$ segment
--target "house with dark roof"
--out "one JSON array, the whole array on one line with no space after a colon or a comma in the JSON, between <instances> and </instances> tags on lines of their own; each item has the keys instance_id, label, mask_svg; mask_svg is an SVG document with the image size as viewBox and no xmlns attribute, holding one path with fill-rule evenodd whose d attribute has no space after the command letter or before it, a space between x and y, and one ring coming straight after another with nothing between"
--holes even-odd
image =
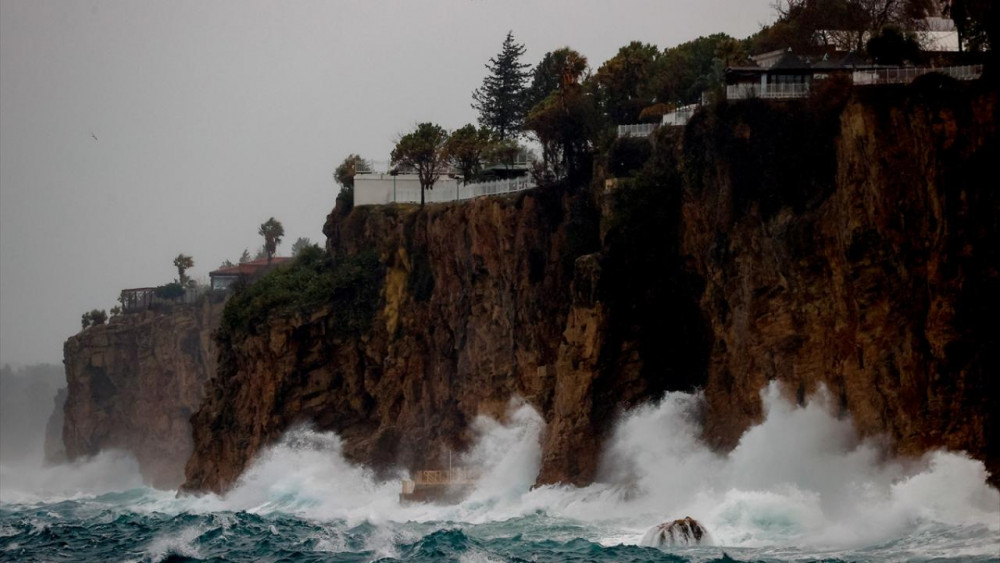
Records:
<instances>
[{"instance_id":1,"label":"house with dark roof","mask_svg":"<svg viewBox=\"0 0 1000 563\"><path fill-rule=\"evenodd\" d=\"M241 263L237 265L220 268L209 273L210 279L211 290L228 290L235 282L251 283L270 271L282 264L289 262L292 258L274 256L268 264L268 259L262 259Z\"/></svg>"},{"instance_id":2,"label":"house with dark roof","mask_svg":"<svg viewBox=\"0 0 1000 563\"><path fill-rule=\"evenodd\" d=\"M848 74L862 68L871 68L875 67L853 52L833 57L827 55L815 62L799 56L788 49L766 53L752 57L748 65L726 68L726 99L743 99L747 98L780 99L799 98L807 96L814 81L821 80L838 73Z\"/></svg>"},{"instance_id":3,"label":"house with dark roof","mask_svg":"<svg viewBox=\"0 0 1000 563\"><path fill-rule=\"evenodd\" d=\"M846 76L856 85L906 83L921 75L933 72L945 74L960 80L968 80L978 78L983 70L981 65L942 67L923 67L879 65L866 60L855 52L826 54L817 60L800 57L789 49L782 51L774 51L751 57L747 65L726 68L726 99L758 98L763 99L790 99L807 97L814 83L838 74Z\"/></svg>"}]
</instances>

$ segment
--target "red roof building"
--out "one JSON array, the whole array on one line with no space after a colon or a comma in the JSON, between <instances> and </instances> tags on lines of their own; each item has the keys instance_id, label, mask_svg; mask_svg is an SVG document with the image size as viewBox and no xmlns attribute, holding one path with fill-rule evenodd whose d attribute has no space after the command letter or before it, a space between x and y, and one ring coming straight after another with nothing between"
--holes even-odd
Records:
<instances>
[{"instance_id":1,"label":"red roof building","mask_svg":"<svg viewBox=\"0 0 1000 563\"><path fill-rule=\"evenodd\" d=\"M227 290L234 282L241 281L249 283L259 278L272 269L284 263L289 262L293 258L276 256L271 258L270 265L266 258L242 263L232 266L220 268L209 273L212 290Z\"/></svg>"}]
</instances>

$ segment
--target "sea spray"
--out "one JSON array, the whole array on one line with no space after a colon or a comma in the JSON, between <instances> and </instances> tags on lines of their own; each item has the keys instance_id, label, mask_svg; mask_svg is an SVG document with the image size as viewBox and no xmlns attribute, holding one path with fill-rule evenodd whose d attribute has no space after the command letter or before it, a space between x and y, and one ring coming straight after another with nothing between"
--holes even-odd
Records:
<instances>
[{"instance_id":1,"label":"sea spray","mask_svg":"<svg viewBox=\"0 0 1000 563\"><path fill-rule=\"evenodd\" d=\"M117 450L107 450L93 456L62 464L45 465L38 459L0 462L0 501L7 503L50 502L91 496L144 487L137 460L130 453Z\"/></svg>"},{"instance_id":2,"label":"sea spray","mask_svg":"<svg viewBox=\"0 0 1000 563\"><path fill-rule=\"evenodd\" d=\"M516 501L533 486L537 478L541 460L541 435L545 428L544 420L536 410L516 397L510 402L504 424L488 416L478 416L472 425L477 441L470 452L461 456L461 461L464 465L482 468L483 472L475 490L468 500L468 504L487 502L509 502Z\"/></svg>"},{"instance_id":3,"label":"sea spray","mask_svg":"<svg viewBox=\"0 0 1000 563\"><path fill-rule=\"evenodd\" d=\"M801 406L785 401L774 384L762 393L766 419L748 431L730 454L715 453L700 443L702 399L698 394L669 393L659 401L624 413L609 438L599 482L583 488L561 485L532 488L541 460L540 438L546 429L539 413L516 400L501 421L480 417L472 424L477 440L468 453L457 455L461 463L486 469L475 493L458 505L399 504L399 480L378 481L371 471L345 461L337 435L297 427L261 454L229 494L182 497L149 489L111 494L80 494L75 501L34 505L4 504L0 509L0 557L52 558L49 549L59 541L73 545L79 558L101 558L112 552L140 560L157 560L172 556L267 558L310 556L349 560L387 558L431 560L438 555L456 558L520 559L608 559L657 560L661 552L636 546L650 527L689 515L703 523L717 546L663 548L690 560L711 560L725 552L739 559L789 559L834 558L861 560L995 557L1000 538L1000 495L986 484L983 464L958 453L938 451L916 459L887 459L881 442L858 440L849 419L836 416L821 392Z\"/></svg>"}]
</instances>

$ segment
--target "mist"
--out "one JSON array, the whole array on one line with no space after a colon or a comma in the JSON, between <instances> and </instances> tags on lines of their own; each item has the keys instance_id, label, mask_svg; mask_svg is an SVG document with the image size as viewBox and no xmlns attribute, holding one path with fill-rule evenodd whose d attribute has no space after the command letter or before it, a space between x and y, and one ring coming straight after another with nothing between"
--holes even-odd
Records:
<instances>
[{"instance_id":1,"label":"mist","mask_svg":"<svg viewBox=\"0 0 1000 563\"><path fill-rule=\"evenodd\" d=\"M61 445L62 418L61 413L62 403L65 399L65 392L60 396L61 400L57 403L57 393L66 386L63 365L39 364L17 368L5 364L0 370L0 464L6 465L27 463L40 464L45 458L47 428L53 432L57 431L58 441L50 444L50 457L57 456ZM52 427L48 428L53 414Z\"/></svg>"}]
</instances>

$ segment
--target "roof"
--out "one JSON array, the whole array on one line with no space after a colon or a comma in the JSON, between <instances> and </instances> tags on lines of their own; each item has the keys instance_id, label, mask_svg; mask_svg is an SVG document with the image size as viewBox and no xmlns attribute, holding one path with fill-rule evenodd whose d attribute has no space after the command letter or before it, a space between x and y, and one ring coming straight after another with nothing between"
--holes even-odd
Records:
<instances>
[{"instance_id":1,"label":"roof","mask_svg":"<svg viewBox=\"0 0 1000 563\"><path fill-rule=\"evenodd\" d=\"M808 70L812 67L809 63L796 55L789 50L782 55L778 60L767 69L769 72L779 70Z\"/></svg>"},{"instance_id":2,"label":"roof","mask_svg":"<svg viewBox=\"0 0 1000 563\"><path fill-rule=\"evenodd\" d=\"M234 276L239 275L250 276L269 266L267 259L265 258L242 263L232 266L220 268L209 273L209 277L226 276ZM273 266L290 261L292 257L282 257L274 256L271 260L270 266Z\"/></svg>"}]
</instances>

